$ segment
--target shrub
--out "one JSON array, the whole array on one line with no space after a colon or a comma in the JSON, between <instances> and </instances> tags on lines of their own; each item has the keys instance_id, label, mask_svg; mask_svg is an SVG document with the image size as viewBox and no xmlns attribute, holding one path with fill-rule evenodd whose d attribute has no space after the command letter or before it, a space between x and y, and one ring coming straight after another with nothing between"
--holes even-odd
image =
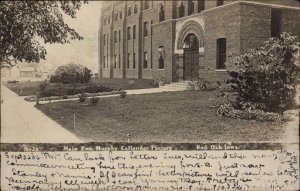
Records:
<instances>
[{"instance_id":1,"label":"shrub","mask_svg":"<svg viewBox=\"0 0 300 191\"><path fill-rule=\"evenodd\" d=\"M80 95L79 100L81 102L85 102L86 101L86 97L84 93Z\"/></svg>"},{"instance_id":2,"label":"shrub","mask_svg":"<svg viewBox=\"0 0 300 191\"><path fill-rule=\"evenodd\" d=\"M127 92L126 91L122 91L121 93L120 91L120 98L125 98L127 96Z\"/></svg>"},{"instance_id":3,"label":"shrub","mask_svg":"<svg viewBox=\"0 0 300 191\"><path fill-rule=\"evenodd\" d=\"M284 33L277 38L272 38L265 42L262 47L252 50L239 56L236 56L226 62L227 67L230 77L227 81L230 84L234 91L238 93L238 102L264 103L265 105L263 109L267 111L278 111L290 108L294 103L294 97L296 93L296 83L299 70L299 61L297 56L299 53L299 44L296 37L291 36L287 33Z\"/></svg>"},{"instance_id":4,"label":"shrub","mask_svg":"<svg viewBox=\"0 0 300 191\"><path fill-rule=\"evenodd\" d=\"M44 82L43 82L39 85L38 90L40 92L41 92L45 91L48 85L48 83Z\"/></svg>"},{"instance_id":5,"label":"shrub","mask_svg":"<svg viewBox=\"0 0 300 191\"><path fill-rule=\"evenodd\" d=\"M99 102L99 98L94 96L90 99L91 103L91 104L95 105L96 104Z\"/></svg>"},{"instance_id":6,"label":"shrub","mask_svg":"<svg viewBox=\"0 0 300 191\"><path fill-rule=\"evenodd\" d=\"M90 85L84 88L83 91L88 93L92 93L105 92L112 91L113 89L109 87L107 87L100 85L94 84L90 84Z\"/></svg>"},{"instance_id":7,"label":"shrub","mask_svg":"<svg viewBox=\"0 0 300 191\"><path fill-rule=\"evenodd\" d=\"M50 77L50 82L53 83L61 83L65 84L74 83L87 83L91 81L92 74L91 70L84 66L77 64L69 64L62 66L58 67L54 74Z\"/></svg>"}]
</instances>

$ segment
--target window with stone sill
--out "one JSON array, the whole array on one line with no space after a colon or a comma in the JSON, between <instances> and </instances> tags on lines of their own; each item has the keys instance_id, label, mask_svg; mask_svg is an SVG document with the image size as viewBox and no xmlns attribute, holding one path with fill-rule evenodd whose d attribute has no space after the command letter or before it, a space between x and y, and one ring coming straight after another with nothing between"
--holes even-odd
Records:
<instances>
[{"instance_id":1,"label":"window with stone sill","mask_svg":"<svg viewBox=\"0 0 300 191\"><path fill-rule=\"evenodd\" d=\"M127 15L127 16L131 16L131 6L128 6Z\"/></svg>"},{"instance_id":2,"label":"window with stone sill","mask_svg":"<svg viewBox=\"0 0 300 191\"><path fill-rule=\"evenodd\" d=\"M138 12L137 5L135 2L134 7L134 14L136 14Z\"/></svg>"},{"instance_id":3,"label":"window with stone sill","mask_svg":"<svg viewBox=\"0 0 300 191\"><path fill-rule=\"evenodd\" d=\"M224 4L224 0L217 0L217 6L220 6Z\"/></svg>"},{"instance_id":4,"label":"window with stone sill","mask_svg":"<svg viewBox=\"0 0 300 191\"><path fill-rule=\"evenodd\" d=\"M114 43L117 43L117 31L114 31Z\"/></svg>"},{"instance_id":5,"label":"window with stone sill","mask_svg":"<svg viewBox=\"0 0 300 191\"><path fill-rule=\"evenodd\" d=\"M130 27L128 27L127 30L127 40L130 40L131 38L130 31Z\"/></svg>"},{"instance_id":6,"label":"window with stone sill","mask_svg":"<svg viewBox=\"0 0 300 191\"><path fill-rule=\"evenodd\" d=\"M144 10L150 9L149 8L149 0L145 0L144 3Z\"/></svg>"},{"instance_id":7,"label":"window with stone sill","mask_svg":"<svg viewBox=\"0 0 300 191\"><path fill-rule=\"evenodd\" d=\"M121 21L122 17L123 19L122 10L119 10L119 15Z\"/></svg>"},{"instance_id":8,"label":"window with stone sill","mask_svg":"<svg viewBox=\"0 0 300 191\"><path fill-rule=\"evenodd\" d=\"M225 66L226 58L226 38L220 38L218 39L217 40L217 58L216 69L218 70L222 70L226 69L226 64Z\"/></svg>"},{"instance_id":9,"label":"window with stone sill","mask_svg":"<svg viewBox=\"0 0 300 191\"><path fill-rule=\"evenodd\" d=\"M205 10L205 0L198 0L198 13L199 13Z\"/></svg>"},{"instance_id":10,"label":"window with stone sill","mask_svg":"<svg viewBox=\"0 0 300 191\"><path fill-rule=\"evenodd\" d=\"M103 56L103 68L106 68L106 58L107 57Z\"/></svg>"},{"instance_id":11,"label":"window with stone sill","mask_svg":"<svg viewBox=\"0 0 300 191\"><path fill-rule=\"evenodd\" d=\"M148 35L148 23L146 22L144 22L144 37L147 37Z\"/></svg>"},{"instance_id":12,"label":"window with stone sill","mask_svg":"<svg viewBox=\"0 0 300 191\"><path fill-rule=\"evenodd\" d=\"M193 0L188 0L188 15L191 15L194 11L194 4Z\"/></svg>"},{"instance_id":13,"label":"window with stone sill","mask_svg":"<svg viewBox=\"0 0 300 191\"><path fill-rule=\"evenodd\" d=\"M185 7L183 2L182 0L179 4L178 9L178 16L179 18L184 17Z\"/></svg>"},{"instance_id":14,"label":"window with stone sill","mask_svg":"<svg viewBox=\"0 0 300 191\"><path fill-rule=\"evenodd\" d=\"M118 21L118 12L116 11L114 15L114 20L115 22Z\"/></svg>"},{"instance_id":15,"label":"window with stone sill","mask_svg":"<svg viewBox=\"0 0 300 191\"><path fill-rule=\"evenodd\" d=\"M128 58L127 63L127 67L129 70L130 66L130 53L128 53L128 57L127 60Z\"/></svg>"},{"instance_id":16,"label":"window with stone sill","mask_svg":"<svg viewBox=\"0 0 300 191\"><path fill-rule=\"evenodd\" d=\"M276 9L272 8L271 11L271 37L278 37L282 32L282 10L277 8Z\"/></svg>"},{"instance_id":17,"label":"window with stone sill","mask_svg":"<svg viewBox=\"0 0 300 191\"><path fill-rule=\"evenodd\" d=\"M134 25L133 28L133 39L137 38L136 37L136 25Z\"/></svg>"},{"instance_id":18,"label":"window with stone sill","mask_svg":"<svg viewBox=\"0 0 300 191\"><path fill-rule=\"evenodd\" d=\"M136 65L136 56L134 52L133 54L133 69L135 69Z\"/></svg>"},{"instance_id":19,"label":"window with stone sill","mask_svg":"<svg viewBox=\"0 0 300 191\"><path fill-rule=\"evenodd\" d=\"M144 56L143 69L147 69L148 65L148 63L147 52L144 52Z\"/></svg>"},{"instance_id":20,"label":"window with stone sill","mask_svg":"<svg viewBox=\"0 0 300 191\"><path fill-rule=\"evenodd\" d=\"M117 68L117 55L114 55L114 68Z\"/></svg>"},{"instance_id":21,"label":"window with stone sill","mask_svg":"<svg viewBox=\"0 0 300 191\"><path fill-rule=\"evenodd\" d=\"M160 3L159 8L159 22L161 22L165 20L165 12L163 3Z\"/></svg>"}]
</instances>

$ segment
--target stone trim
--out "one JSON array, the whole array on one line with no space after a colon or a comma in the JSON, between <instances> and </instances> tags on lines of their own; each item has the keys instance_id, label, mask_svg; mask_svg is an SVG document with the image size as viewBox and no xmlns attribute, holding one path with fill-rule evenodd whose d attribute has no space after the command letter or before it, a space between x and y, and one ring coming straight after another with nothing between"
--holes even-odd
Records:
<instances>
[{"instance_id":1,"label":"stone trim","mask_svg":"<svg viewBox=\"0 0 300 191\"><path fill-rule=\"evenodd\" d=\"M214 11L225 8L226 7L228 7L238 5L253 5L266 7L277 8L281 8L290 9L299 10L300 12L300 7L296 7L281 5L269 4L258 2L253 2L241 1L238 1L231 3L216 7L202 11L202 13L206 14L206 13Z\"/></svg>"}]
</instances>

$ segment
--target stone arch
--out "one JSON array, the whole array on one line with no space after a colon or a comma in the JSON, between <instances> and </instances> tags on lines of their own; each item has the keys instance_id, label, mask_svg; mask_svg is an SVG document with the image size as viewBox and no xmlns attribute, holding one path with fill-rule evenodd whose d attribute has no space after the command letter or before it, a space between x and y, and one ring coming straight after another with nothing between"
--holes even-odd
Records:
<instances>
[{"instance_id":1,"label":"stone arch","mask_svg":"<svg viewBox=\"0 0 300 191\"><path fill-rule=\"evenodd\" d=\"M178 35L177 45L177 49L183 49L184 42L186 38L189 34L194 34L198 39L199 44L199 48L202 47L204 47L204 43L203 30L202 26L197 22L193 20L190 20L185 23L181 29Z\"/></svg>"}]
</instances>

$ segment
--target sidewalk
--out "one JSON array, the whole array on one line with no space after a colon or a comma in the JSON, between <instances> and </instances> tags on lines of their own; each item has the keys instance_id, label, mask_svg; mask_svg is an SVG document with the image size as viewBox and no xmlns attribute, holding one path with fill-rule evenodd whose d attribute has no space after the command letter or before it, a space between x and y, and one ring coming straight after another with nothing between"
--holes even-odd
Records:
<instances>
[{"instance_id":1,"label":"sidewalk","mask_svg":"<svg viewBox=\"0 0 300 191\"><path fill-rule=\"evenodd\" d=\"M77 143L84 142L71 133L63 128L58 124L34 107L35 102L28 102L10 90L6 86L1 85L1 99L4 101L1 104L1 143Z\"/></svg>"},{"instance_id":2,"label":"sidewalk","mask_svg":"<svg viewBox=\"0 0 300 191\"><path fill-rule=\"evenodd\" d=\"M184 91L184 89L182 89L165 87L163 88L157 88L141 89L125 90L127 93L127 95L132 95L149 94L158 93L167 92ZM59 102L72 101L76 101L80 98L69 98L69 99L51 100L51 103ZM94 97L102 98L113 97L117 97L121 95L117 94L114 94L112 95L108 95L96 96ZM49 101L39 101L39 104L45 104L49 103Z\"/></svg>"}]
</instances>

